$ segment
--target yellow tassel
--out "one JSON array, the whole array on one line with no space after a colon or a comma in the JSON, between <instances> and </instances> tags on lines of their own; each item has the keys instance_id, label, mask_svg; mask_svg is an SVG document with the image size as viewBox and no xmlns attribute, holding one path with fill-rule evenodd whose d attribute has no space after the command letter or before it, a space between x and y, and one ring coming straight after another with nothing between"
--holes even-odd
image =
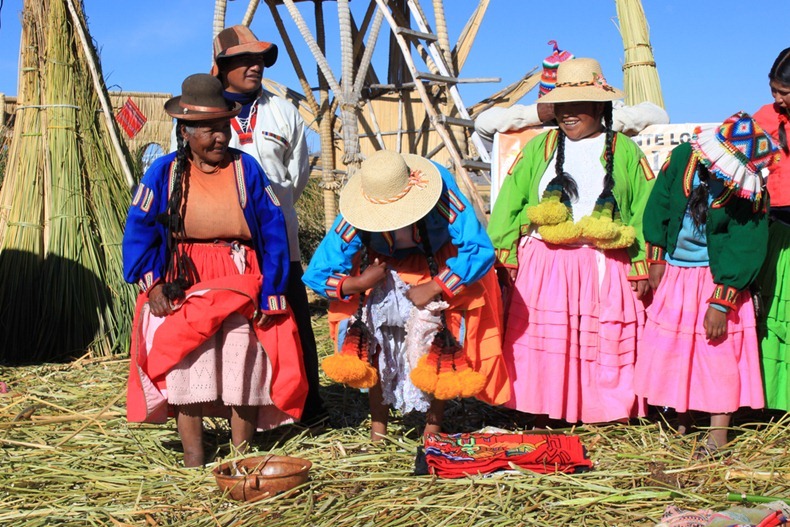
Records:
<instances>
[{"instance_id":1,"label":"yellow tassel","mask_svg":"<svg viewBox=\"0 0 790 527\"><path fill-rule=\"evenodd\" d=\"M351 385L365 379L370 373L366 370L371 366L354 355L342 355L336 353L325 358L322 362L321 366L328 377L334 381L339 383Z\"/></svg>"},{"instance_id":2,"label":"yellow tassel","mask_svg":"<svg viewBox=\"0 0 790 527\"><path fill-rule=\"evenodd\" d=\"M469 368L458 373L461 388L460 397L473 397L480 393L484 388L486 383L486 379L484 375Z\"/></svg>"},{"instance_id":3,"label":"yellow tassel","mask_svg":"<svg viewBox=\"0 0 790 527\"><path fill-rule=\"evenodd\" d=\"M415 387L426 393L434 393L436 386L438 377L436 371L436 366L428 364L427 355L425 355L418 360L418 365L410 372L410 378Z\"/></svg>"},{"instance_id":4,"label":"yellow tassel","mask_svg":"<svg viewBox=\"0 0 790 527\"><path fill-rule=\"evenodd\" d=\"M611 217L603 216L586 216L580 220L578 224L581 228L583 237L592 240L612 240L618 235L619 229L617 224L612 221Z\"/></svg>"},{"instance_id":5,"label":"yellow tassel","mask_svg":"<svg viewBox=\"0 0 790 527\"><path fill-rule=\"evenodd\" d=\"M448 400L456 398L460 396L462 391L459 375L455 372L443 372L438 375L438 377L434 394L437 399L442 400Z\"/></svg>"},{"instance_id":6,"label":"yellow tassel","mask_svg":"<svg viewBox=\"0 0 790 527\"><path fill-rule=\"evenodd\" d=\"M545 242L556 244L568 244L573 243L579 240L581 236L581 228L576 224L571 221L566 221L556 225L543 225L538 228L538 232Z\"/></svg>"},{"instance_id":7,"label":"yellow tassel","mask_svg":"<svg viewBox=\"0 0 790 527\"><path fill-rule=\"evenodd\" d=\"M559 224L567 220L569 216L569 211L567 206L555 199L544 199L537 205L526 210L527 217L531 224L539 225L554 225Z\"/></svg>"},{"instance_id":8,"label":"yellow tassel","mask_svg":"<svg viewBox=\"0 0 790 527\"><path fill-rule=\"evenodd\" d=\"M636 234L635 230L632 226L620 225L618 231L617 236L611 240L596 240L595 243L596 247L603 249L616 249L627 248L633 245L636 239Z\"/></svg>"}]
</instances>

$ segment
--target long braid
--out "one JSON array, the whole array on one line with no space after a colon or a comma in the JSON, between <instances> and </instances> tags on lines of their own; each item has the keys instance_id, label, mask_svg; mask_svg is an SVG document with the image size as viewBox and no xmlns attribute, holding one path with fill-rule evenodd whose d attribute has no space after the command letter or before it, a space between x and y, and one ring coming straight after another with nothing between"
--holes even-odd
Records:
<instances>
[{"instance_id":1,"label":"long braid","mask_svg":"<svg viewBox=\"0 0 790 527\"><path fill-rule=\"evenodd\" d=\"M435 259L429 237L426 220L423 218L417 222L417 226L420 238L421 248L425 254L431 278L437 276L439 272L438 265ZM447 324L445 310L442 310L440 315L442 327L436 337L444 340L445 349L449 351L453 351L461 346L449 330Z\"/></svg>"},{"instance_id":2,"label":"long braid","mask_svg":"<svg viewBox=\"0 0 790 527\"><path fill-rule=\"evenodd\" d=\"M189 149L180 132L182 124L181 120L177 124L177 151L172 190L167 206L166 212L159 215L156 219L167 227L167 265L163 293L169 300L179 300L184 298L185 292L196 280L196 269L191 259L179 245L179 240L186 239L184 220L186 212L188 188L189 183L186 171Z\"/></svg>"},{"instance_id":3,"label":"long braid","mask_svg":"<svg viewBox=\"0 0 790 527\"><path fill-rule=\"evenodd\" d=\"M700 184L692 191L688 201L688 209L694 224L695 228L701 231L706 222L707 216L709 191L708 182L710 178L710 171L701 163L697 163L698 172L698 176L700 180Z\"/></svg>"},{"instance_id":4,"label":"long braid","mask_svg":"<svg viewBox=\"0 0 790 527\"><path fill-rule=\"evenodd\" d=\"M769 72L769 80L790 87L790 46L781 51L774 62ZM784 120L781 120L778 131L778 137L780 146L786 154L790 154L790 147L788 146L787 137ZM785 113L785 117L790 117L786 109L779 109Z\"/></svg>"},{"instance_id":5,"label":"long braid","mask_svg":"<svg viewBox=\"0 0 790 527\"><path fill-rule=\"evenodd\" d=\"M614 143L615 133L613 129L612 103L608 101L605 105L604 110L605 140L606 170L604 181L603 192L602 196L608 197L612 195L612 191L614 187Z\"/></svg>"},{"instance_id":6,"label":"long braid","mask_svg":"<svg viewBox=\"0 0 790 527\"><path fill-rule=\"evenodd\" d=\"M561 201L575 201L578 197L578 186L576 182L570 174L564 171L565 147L566 135L560 128L558 131L556 156L555 159L555 177L549 182L548 187L560 186L562 189L562 194Z\"/></svg>"}]
</instances>

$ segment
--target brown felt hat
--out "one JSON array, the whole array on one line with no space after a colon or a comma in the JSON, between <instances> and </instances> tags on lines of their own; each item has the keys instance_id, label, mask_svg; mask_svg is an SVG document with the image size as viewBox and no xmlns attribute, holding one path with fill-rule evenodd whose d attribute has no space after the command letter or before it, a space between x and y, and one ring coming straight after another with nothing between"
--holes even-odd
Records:
<instances>
[{"instance_id":1,"label":"brown felt hat","mask_svg":"<svg viewBox=\"0 0 790 527\"><path fill-rule=\"evenodd\" d=\"M174 118L189 121L202 121L233 117L239 114L241 110L241 103L228 101L223 95L223 87L218 78L208 74L199 73L188 76L182 83L182 91L181 95L169 99L164 106L166 112Z\"/></svg>"},{"instance_id":2,"label":"brown felt hat","mask_svg":"<svg viewBox=\"0 0 790 527\"><path fill-rule=\"evenodd\" d=\"M270 42L260 41L247 26L241 25L235 25L222 30L214 39L213 44L215 65L223 59L244 54L263 54L265 67L270 67L276 62L278 55L278 49L276 45Z\"/></svg>"}]
</instances>

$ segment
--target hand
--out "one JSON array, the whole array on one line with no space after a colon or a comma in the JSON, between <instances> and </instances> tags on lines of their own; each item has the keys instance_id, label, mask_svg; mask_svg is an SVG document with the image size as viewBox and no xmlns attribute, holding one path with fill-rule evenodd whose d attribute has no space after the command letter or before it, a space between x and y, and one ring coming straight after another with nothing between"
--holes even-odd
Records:
<instances>
[{"instance_id":1,"label":"hand","mask_svg":"<svg viewBox=\"0 0 790 527\"><path fill-rule=\"evenodd\" d=\"M160 283L151 288L148 293L148 302L151 314L158 317L163 317L173 313L173 307L171 301L163 294L163 284Z\"/></svg>"},{"instance_id":2,"label":"hand","mask_svg":"<svg viewBox=\"0 0 790 527\"><path fill-rule=\"evenodd\" d=\"M643 279L631 281L631 288L636 294L636 298L640 300L649 292L650 286L648 280Z\"/></svg>"},{"instance_id":3,"label":"hand","mask_svg":"<svg viewBox=\"0 0 790 527\"><path fill-rule=\"evenodd\" d=\"M651 289L656 290L660 283L666 270L666 264L656 264L654 263L649 265L649 276L648 281Z\"/></svg>"},{"instance_id":4,"label":"hand","mask_svg":"<svg viewBox=\"0 0 790 527\"><path fill-rule=\"evenodd\" d=\"M373 263L368 266L361 275L347 278L343 283L341 294L346 295L351 295L366 291L374 287L384 280L386 276L386 272L387 268L385 263L381 263L377 257Z\"/></svg>"},{"instance_id":5,"label":"hand","mask_svg":"<svg viewBox=\"0 0 790 527\"><path fill-rule=\"evenodd\" d=\"M442 290L441 286L433 280L431 281L411 287L406 294L407 298L418 308L422 308L436 298L437 295L441 294Z\"/></svg>"},{"instance_id":6,"label":"hand","mask_svg":"<svg viewBox=\"0 0 790 527\"><path fill-rule=\"evenodd\" d=\"M706 312L703 324L703 326L706 331L706 337L710 340L715 340L725 335L727 330L727 313L717 309L712 306L709 306Z\"/></svg>"},{"instance_id":7,"label":"hand","mask_svg":"<svg viewBox=\"0 0 790 527\"><path fill-rule=\"evenodd\" d=\"M258 311L253 318L253 322L257 327L261 328L265 328L272 324L276 315L272 314L268 314L262 311Z\"/></svg>"},{"instance_id":8,"label":"hand","mask_svg":"<svg viewBox=\"0 0 790 527\"><path fill-rule=\"evenodd\" d=\"M555 118L554 107L554 103L540 103L540 101L537 105L538 119L543 123L550 121Z\"/></svg>"},{"instance_id":9,"label":"hand","mask_svg":"<svg viewBox=\"0 0 790 527\"><path fill-rule=\"evenodd\" d=\"M515 280L516 269L501 267L497 267L496 272L499 283L501 287L508 288L512 287Z\"/></svg>"}]
</instances>

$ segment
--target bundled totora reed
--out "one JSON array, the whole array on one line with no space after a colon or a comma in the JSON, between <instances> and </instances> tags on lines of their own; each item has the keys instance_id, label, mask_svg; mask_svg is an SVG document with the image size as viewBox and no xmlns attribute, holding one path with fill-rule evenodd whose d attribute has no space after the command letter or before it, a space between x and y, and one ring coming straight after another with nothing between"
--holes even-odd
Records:
<instances>
[{"instance_id":1,"label":"bundled totora reed","mask_svg":"<svg viewBox=\"0 0 790 527\"><path fill-rule=\"evenodd\" d=\"M647 101L651 102L663 108L664 104L657 69L649 39L649 31L641 0L616 0L616 7L625 54L625 62L623 66L624 78L625 104L632 105Z\"/></svg>"},{"instance_id":2,"label":"bundled totora reed","mask_svg":"<svg viewBox=\"0 0 790 527\"><path fill-rule=\"evenodd\" d=\"M11 391L0 395L0 525L19 527L102 526L265 527L455 527L584 526L629 527L656 525L667 505L673 504L685 509L727 509L729 494L790 498L790 417L760 412L736 416L727 455L719 459L694 460L693 453L703 440L702 433L678 438L660 417L630 425L587 426L575 429L595 466L583 474L538 474L521 471L484 478L445 480L413 475L419 418L394 414L386 441L370 445L366 395L322 380L321 392L330 413L330 428L315 436L293 426L255 435L252 455L271 453L305 458L313 462L309 481L296 493L267 498L254 503L237 502L221 494L210 471L216 461L203 469L184 469L174 422L159 426L126 423L123 385L129 368L127 359L85 359L68 364L0 369L0 377ZM523 415L470 400L448 402L445 425L449 431L468 431L491 425L515 430L523 427ZM222 420L205 419L208 454L228 457L229 430ZM321 357L331 353L324 316L315 323Z\"/></svg>"},{"instance_id":3,"label":"bundled totora reed","mask_svg":"<svg viewBox=\"0 0 790 527\"><path fill-rule=\"evenodd\" d=\"M129 191L123 170L129 159L120 157L110 138L118 131L109 129L100 104L100 95L94 87L99 76L94 49L87 40L79 3L72 0L26 0L22 15L21 74L16 120L0 196L0 363L18 363L60 359L83 354L86 349L98 357L127 350L135 291L122 280L121 243Z\"/></svg>"}]
</instances>

